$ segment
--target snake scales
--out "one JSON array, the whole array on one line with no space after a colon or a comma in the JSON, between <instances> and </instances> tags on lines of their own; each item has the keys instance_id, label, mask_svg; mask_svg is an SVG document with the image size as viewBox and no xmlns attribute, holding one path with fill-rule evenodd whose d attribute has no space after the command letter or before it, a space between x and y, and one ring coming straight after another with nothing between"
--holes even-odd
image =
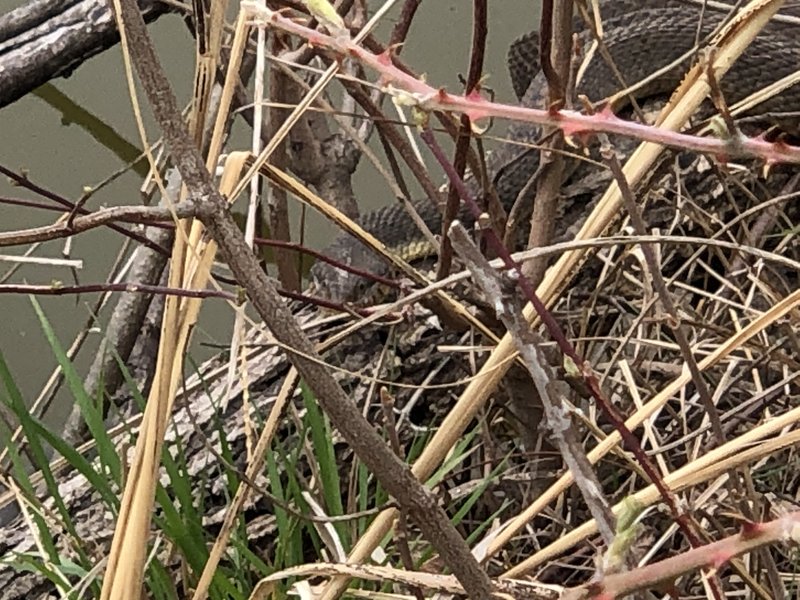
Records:
<instances>
[{"instance_id":1,"label":"snake scales","mask_svg":"<svg viewBox=\"0 0 800 600\"><path fill-rule=\"evenodd\" d=\"M717 28L727 13L705 8L696 2L677 0L605 0L600 3L603 22L604 42L624 82L630 85L646 78L659 69L678 60ZM736 62L720 84L725 98L731 104L800 68L800 27L773 21ZM540 162L538 152L527 149L514 142L534 143L541 138L541 127L526 123L511 123L506 134L507 142L489 156L487 169L502 203L508 211ZM358 221L361 226L406 260L418 259L436 253L401 205L395 204L366 214ZM522 106L542 107L547 89L546 79L538 70L538 54L535 34L529 34L512 44L508 57L509 69ZM313 286L334 301L353 301L362 296L369 281L319 261L311 271ZM325 254L339 262L385 276L390 269L381 257L353 237L344 233L325 250ZM596 53L575 89L576 94L584 94L592 101L601 100L624 88L606 62ZM794 86L767 100L751 110L748 115L776 115L800 110L800 86ZM634 93L637 99L670 93L678 84L690 64L687 58ZM441 227L441 212L427 200L411 203L432 232L438 232ZM589 32L583 32L580 47L589 48L591 40ZM469 182L471 194L479 191L477 181ZM798 14L799 8L786 8L783 14ZM458 217L468 222L472 220L463 209Z\"/></svg>"}]
</instances>

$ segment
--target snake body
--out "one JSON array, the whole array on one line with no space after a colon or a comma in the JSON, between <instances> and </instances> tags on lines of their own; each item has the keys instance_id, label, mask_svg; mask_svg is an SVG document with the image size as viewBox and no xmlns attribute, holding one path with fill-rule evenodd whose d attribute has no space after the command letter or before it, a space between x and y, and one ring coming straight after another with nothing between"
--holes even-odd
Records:
<instances>
[{"instance_id":1,"label":"snake body","mask_svg":"<svg viewBox=\"0 0 800 600\"><path fill-rule=\"evenodd\" d=\"M652 79L633 94L638 99L667 94L678 86L689 65L689 59L679 60L720 25L727 13L703 8L699 4L677 0L609 0L600 3L605 44L624 82L629 85L643 80L666 65L676 63L675 67ZM734 64L720 84L725 98L730 105L800 68L800 28L773 21ZM503 206L509 210L538 166L539 155L518 143L533 144L543 135L540 126L527 123L511 123L506 134L507 142L489 156L487 169ZM407 261L437 252L426 240L402 206L396 204L365 214L358 223ZM535 35L529 34L511 45L508 63L516 91L526 90L520 99L522 106L543 107L548 84L538 69L538 55ZM312 280L316 288L335 301L356 301L370 282L362 278L324 263L319 263L312 268ZM339 262L385 276L390 269L382 258L352 236L343 234L325 250L326 255ZM597 101L607 98L624 87L600 53L595 53L575 91ZM800 85L788 89L753 108L747 115L786 113L800 110ZM438 232L441 227L441 212L427 200L411 203L432 232ZM593 39L589 32L582 32L579 46L585 50ZM479 191L477 182L470 182L471 194ZM470 222L471 218L462 210L458 217Z\"/></svg>"}]
</instances>

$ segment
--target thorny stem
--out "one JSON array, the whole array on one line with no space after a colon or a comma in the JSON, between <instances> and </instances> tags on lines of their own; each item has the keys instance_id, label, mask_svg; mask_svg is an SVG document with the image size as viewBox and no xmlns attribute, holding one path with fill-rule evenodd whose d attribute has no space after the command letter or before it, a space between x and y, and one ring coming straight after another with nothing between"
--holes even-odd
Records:
<instances>
[{"instance_id":1,"label":"thorny stem","mask_svg":"<svg viewBox=\"0 0 800 600\"><path fill-rule=\"evenodd\" d=\"M561 596L561 600L588 600L592 598L624 598L639 590L652 589L672 583L682 575L703 568L715 571L719 570L737 556L777 542L788 542L797 544L800 530L800 513L795 512L766 523L745 523L739 533L715 542L692 549L670 558L625 572L609 575L596 582L592 582L575 588L565 590Z\"/></svg>"},{"instance_id":2,"label":"thorny stem","mask_svg":"<svg viewBox=\"0 0 800 600\"><path fill-rule=\"evenodd\" d=\"M395 94L398 102L415 105L422 110L466 113L472 120L493 117L540 124L561 129L568 135L600 131L608 133L619 134L670 147L685 149L728 158L742 156L760 157L769 163L800 163L800 147L780 142L771 142L759 137L738 136L733 139L711 138L671 131L618 118L609 109L590 115L570 110L555 111L494 102L473 95L461 96L433 87L393 65L387 54L377 55L346 39L326 35L295 22L277 12L267 9L251 0L243 0L242 7L267 24L304 38L313 45L327 48L341 56L352 57L378 72L386 90Z\"/></svg>"}]
</instances>

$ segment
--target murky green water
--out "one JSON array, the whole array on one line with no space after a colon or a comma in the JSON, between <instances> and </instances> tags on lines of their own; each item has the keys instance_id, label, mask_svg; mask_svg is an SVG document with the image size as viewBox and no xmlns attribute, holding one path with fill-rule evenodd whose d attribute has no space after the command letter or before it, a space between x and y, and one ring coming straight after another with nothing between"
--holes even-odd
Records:
<instances>
[{"instance_id":1,"label":"murky green water","mask_svg":"<svg viewBox=\"0 0 800 600\"><path fill-rule=\"evenodd\" d=\"M86 62L68 78L52 81L52 87L0 110L0 163L11 169L26 169L33 181L73 200L79 197L85 186L94 186L120 168L141 145L132 116L120 50L118 46ZM470 40L471 0L428 0L423 3L402 57L418 71L426 73L429 82L460 90L458 75L466 72ZM5 295L0 296L0 348L29 404L35 398L56 364L43 336L29 297ZM74 238L69 245L54 241L37 248L36 256L83 259L85 268L73 273L69 269L26 266L13 275L11 281L47 284L56 279L66 284L102 282L124 240L107 230L97 230ZM486 71L491 75L488 83L501 99L513 98L505 68L505 52L510 40L531 29L538 17L531 0L494 0L489 4L492 18ZM180 18L170 14L151 26L162 60L182 103L190 97L194 52L193 42ZM67 348L89 318L97 296L38 298L61 343ZM136 204L141 176L131 170L92 198L88 206ZM220 302L211 301L202 319L195 341L227 343L230 310ZM0 229L5 230L51 223L55 213L0 205ZM363 160L354 187L367 208L387 201L386 188L367 162ZM316 246L325 246L333 232L315 219L311 238ZM32 194L0 180L0 196L33 199ZM98 337L95 333L76 363L84 375ZM54 409L48 420L58 423L66 407ZM238 125L238 144L247 145L247 132ZM0 1L0 11L10 10L18 2ZM0 254L20 254L25 248L0 249ZM0 262L0 278L11 264ZM156 130L148 119L150 137L156 138ZM196 356L201 358L212 350L198 350ZM76 123L88 118L88 129ZM70 394L62 393L61 403L67 402Z\"/></svg>"}]
</instances>

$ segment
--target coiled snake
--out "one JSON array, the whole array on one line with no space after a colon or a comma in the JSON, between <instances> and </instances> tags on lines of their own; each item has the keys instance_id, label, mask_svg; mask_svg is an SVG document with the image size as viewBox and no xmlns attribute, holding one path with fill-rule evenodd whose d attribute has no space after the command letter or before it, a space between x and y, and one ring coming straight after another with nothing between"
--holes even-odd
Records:
<instances>
[{"instance_id":1,"label":"coiled snake","mask_svg":"<svg viewBox=\"0 0 800 600\"><path fill-rule=\"evenodd\" d=\"M634 93L637 99L669 93L678 85L691 59L679 60L716 29L728 13L701 7L703 3L677 0L609 0L600 3L605 44L623 81L629 85L643 80L661 68L675 62L674 67L652 79ZM800 28L773 20L737 61L720 84L729 105L800 69ZM502 203L508 211L538 166L539 154L515 143L535 143L542 135L541 127L526 123L512 123L506 133L507 143L490 155L487 169ZM391 205L365 215L359 221L361 226L408 261L436 253L401 205ZM509 52L509 68L516 92L525 92L520 99L521 105L542 107L547 89L546 79L538 70L538 54L534 35L530 34L514 43ZM334 301L353 301L361 296L369 281L319 261L312 269L313 286ZM596 52L574 90L595 102L608 97L624 87L607 62ZM353 237L344 234L325 250L326 255L340 262L385 276L390 269L381 258ZM794 86L750 109L747 115L769 115L772 121L780 115L800 110L800 86ZM412 203L431 231L438 232L441 227L441 212L427 200ZM582 32L580 48L587 49L593 40L589 32ZM782 13L800 14L800 9L788 7ZM478 183L470 182L471 192L477 192ZM462 211L459 217L469 222L470 218Z\"/></svg>"}]
</instances>

